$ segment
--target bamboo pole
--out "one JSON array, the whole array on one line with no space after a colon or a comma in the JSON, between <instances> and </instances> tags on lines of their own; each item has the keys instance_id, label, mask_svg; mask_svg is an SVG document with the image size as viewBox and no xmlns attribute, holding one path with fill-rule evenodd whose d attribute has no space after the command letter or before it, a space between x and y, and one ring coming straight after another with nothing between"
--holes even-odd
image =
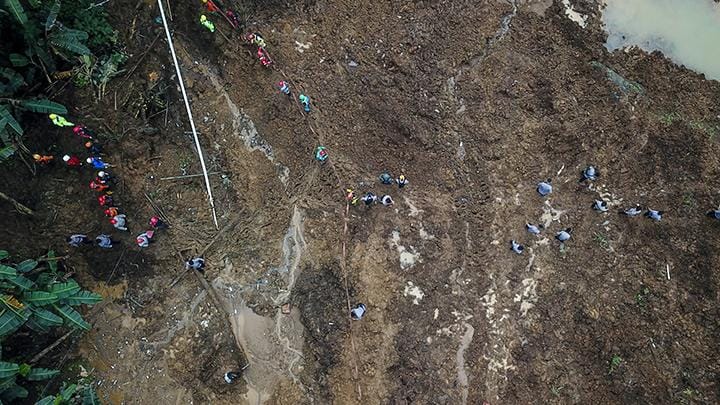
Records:
<instances>
[{"instance_id":1,"label":"bamboo pole","mask_svg":"<svg viewBox=\"0 0 720 405\"><path fill-rule=\"evenodd\" d=\"M207 170L203 153L193 118L180 67L175 51L165 14L163 0L158 0L158 4L169 47L184 101L188 117L191 127L195 144L199 157L203 173L209 201L213 217L214 224L217 230L219 228L210 181Z\"/></svg>"}]
</instances>

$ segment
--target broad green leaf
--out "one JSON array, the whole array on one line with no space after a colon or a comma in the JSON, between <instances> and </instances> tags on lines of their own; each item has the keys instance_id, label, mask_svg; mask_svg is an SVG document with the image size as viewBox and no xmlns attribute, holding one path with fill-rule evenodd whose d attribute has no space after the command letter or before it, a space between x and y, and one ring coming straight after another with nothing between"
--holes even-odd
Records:
<instances>
[{"instance_id":1,"label":"broad green leaf","mask_svg":"<svg viewBox=\"0 0 720 405\"><path fill-rule=\"evenodd\" d=\"M21 106L33 112L40 113L44 113L67 114L67 109L63 105L46 99L34 99L32 100L24 100L21 102Z\"/></svg>"},{"instance_id":2,"label":"broad green leaf","mask_svg":"<svg viewBox=\"0 0 720 405\"><path fill-rule=\"evenodd\" d=\"M87 32L80 30L73 29L62 26L64 27L53 34L53 38L71 39L70 40L82 41L87 40L89 36Z\"/></svg>"},{"instance_id":3,"label":"broad green leaf","mask_svg":"<svg viewBox=\"0 0 720 405\"><path fill-rule=\"evenodd\" d=\"M16 330L25 323L25 319L20 317L16 316L14 312L8 310L4 310L0 316L0 337L8 335Z\"/></svg>"},{"instance_id":4,"label":"broad green leaf","mask_svg":"<svg viewBox=\"0 0 720 405\"><path fill-rule=\"evenodd\" d=\"M5 279L17 276L17 272L15 268L5 265L0 264L0 278Z\"/></svg>"},{"instance_id":5,"label":"broad green leaf","mask_svg":"<svg viewBox=\"0 0 720 405\"><path fill-rule=\"evenodd\" d=\"M24 377L30 381L37 381L46 380L54 377L61 372L58 370L54 370L43 368L32 368L29 373Z\"/></svg>"},{"instance_id":6,"label":"broad green leaf","mask_svg":"<svg viewBox=\"0 0 720 405\"><path fill-rule=\"evenodd\" d=\"M102 301L102 297L98 294L87 291L81 291L76 294L67 298L63 299L63 302L69 305L73 306L82 305L80 304L92 305Z\"/></svg>"},{"instance_id":7,"label":"broad green leaf","mask_svg":"<svg viewBox=\"0 0 720 405\"><path fill-rule=\"evenodd\" d=\"M24 321L26 321L30 316L28 308L24 306L21 308L17 308L10 303L12 302L8 302L8 297L13 298L10 296L3 296L0 300L4 306L6 308Z\"/></svg>"},{"instance_id":8,"label":"broad green leaf","mask_svg":"<svg viewBox=\"0 0 720 405\"><path fill-rule=\"evenodd\" d=\"M50 8L50 9L45 25L45 30L48 31L54 26L58 16L60 10L61 4L59 0L55 0Z\"/></svg>"},{"instance_id":9,"label":"broad green leaf","mask_svg":"<svg viewBox=\"0 0 720 405\"><path fill-rule=\"evenodd\" d=\"M3 148L0 148L0 163L8 159L12 156L13 156L16 151L15 147L13 146L7 146Z\"/></svg>"},{"instance_id":10,"label":"broad green leaf","mask_svg":"<svg viewBox=\"0 0 720 405\"><path fill-rule=\"evenodd\" d=\"M17 399L27 398L29 393L26 389L16 384L12 386L8 389L2 392L2 398L9 403L15 403Z\"/></svg>"},{"instance_id":11,"label":"broad green leaf","mask_svg":"<svg viewBox=\"0 0 720 405\"><path fill-rule=\"evenodd\" d=\"M0 260L4 259L10 256L8 252L4 250L0 250Z\"/></svg>"},{"instance_id":12,"label":"broad green leaf","mask_svg":"<svg viewBox=\"0 0 720 405\"><path fill-rule=\"evenodd\" d=\"M71 307L67 305L53 305L54 309L65 319L68 326L85 330L90 330L91 325L85 321L79 313Z\"/></svg>"},{"instance_id":13,"label":"broad green leaf","mask_svg":"<svg viewBox=\"0 0 720 405\"><path fill-rule=\"evenodd\" d=\"M41 308L33 308L32 313L33 315L31 319L43 327L59 326L63 324L63 319L54 313L48 310Z\"/></svg>"},{"instance_id":14,"label":"broad green leaf","mask_svg":"<svg viewBox=\"0 0 720 405\"><path fill-rule=\"evenodd\" d=\"M70 279L69 281L63 283L59 283L51 284L49 290L59 298L61 299L66 298L75 294L80 291L81 287L74 280Z\"/></svg>"},{"instance_id":15,"label":"broad green leaf","mask_svg":"<svg viewBox=\"0 0 720 405\"><path fill-rule=\"evenodd\" d=\"M40 7L41 3L40 0L28 0L28 3L32 6L30 7L36 8Z\"/></svg>"},{"instance_id":16,"label":"broad green leaf","mask_svg":"<svg viewBox=\"0 0 720 405\"><path fill-rule=\"evenodd\" d=\"M10 13L20 24L24 26L28 20L26 15L24 9L18 0L5 0L5 2L7 9Z\"/></svg>"},{"instance_id":17,"label":"broad green leaf","mask_svg":"<svg viewBox=\"0 0 720 405\"><path fill-rule=\"evenodd\" d=\"M57 17L60 12L60 0L56 0L50 8L50 14L49 12L48 17L45 21L45 31L50 31L50 30L55 24L56 19L57 21Z\"/></svg>"},{"instance_id":18,"label":"broad green leaf","mask_svg":"<svg viewBox=\"0 0 720 405\"><path fill-rule=\"evenodd\" d=\"M23 133L23 129L7 108L6 106L0 105L0 117L6 119L7 123L14 131L20 135L24 134Z\"/></svg>"},{"instance_id":19,"label":"broad green leaf","mask_svg":"<svg viewBox=\"0 0 720 405\"><path fill-rule=\"evenodd\" d=\"M32 270L36 267L37 267L38 263L37 261L30 259L28 259L16 265L16 270L21 273L26 273Z\"/></svg>"},{"instance_id":20,"label":"broad green leaf","mask_svg":"<svg viewBox=\"0 0 720 405\"><path fill-rule=\"evenodd\" d=\"M75 38L73 37L54 37L50 39L50 44L56 47L64 49L79 55L86 55L91 53L89 49Z\"/></svg>"},{"instance_id":21,"label":"broad green leaf","mask_svg":"<svg viewBox=\"0 0 720 405\"><path fill-rule=\"evenodd\" d=\"M36 321L36 318L32 317L23 325L29 328L33 331L42 334L48 333L51 329L51 327L49 326L42 325Z\"/></svg>"},{"instance_id":22,"label":"broad green leaf","mask_svg":"<svg viewBox=\"0 0 720 405\"><path fill-rule=\"evenodd\" d=\"M48 261L48 265L50 269L53 273L57 272L57 263L56 256L54 250L49 250L47 255Z\"/></svg>"},{"instance_id":23,"label":"broad green leaf","mask_svg":"<svg viewBox=\"0 0 720 405\"><path fill-rule=\"evenodd\" d=\"M30 365L26 363L21 363L20 366L18 373L20 376L25 377L30 372L31 368L31 366Z\"/></svg>"},{"instance_id":24,"label":"broad green leaf","mask_svg":"<svg viewBox=\"0 0 720 405\"><path fill-rule=\"evenodd\" d=\"M61 393L62 397L64 400L69 401L75 393L77 389L77 385L75 384L71 384L71 385L63 389Z\"/></svg>"},{"instance_id":25,"label":"broad green leaf","mask_svg":"<svg viewBox=\"0 0 720 405\"><path fill-rule=\"evenodd\" d=\"M54 294L49 292L41 291L34 291L26 293L22 296L22 300L24 303L36 306L43 306L47 305L52 304L58 301L60 299Z\"/></svg>"},{"instance_id":26,"label":"broad green leaf","mask_svg":"<svg viewBox=\"0 0 720 405\"><path fill-rule=\"evenodd\" d=\"M23 290L29 290L33 288L34 284L31 280L21 275L15 275L17 276L7 278L8 281Z\"/></svg>"},{"instance_id":27,"label":"broad green leaf","mask_svg":"<svg viewBox=\"0 0 720 405\"><path fill-rule=\"evenodd\" d=\"M0 378L6 378L11 377L17 374L18 373L20 368L18 364L0 361Z\"/></svg>"},{"instance_id":28,"label":"broad green leaf","mask_svg":"<svg viewBox=\"0 0 720 405\"><path fill-rule=\"evenodd\" d=\"M30 60L25 56L21 54L16 53L12 53L8 55L8 58L13 67L22 67L27 66L30 62Z\"/></svg>"},{"instance_id":29,"label":"broad green leaf","mask_svg":"<svg viewBox=\"0 0 720 405\"><path fill-rule=\"evenodd\" d=\"M16 378L15 376L11 376L11 377L0 379L0 392L2 392L10 388L15 385L16 385Z\"/></svg>"},{"instance_id":30,"label":"broad green leaf","mask_svg":"<svg viewBox=\"0 0 720 405\"><path fill-rule=\"evenodd\" d=\"M82 405L100 405L102 404L97 394L93 388L92 386L87 386L89 387L86 387L83 393L82 401Z\"/></svg>"},{"instance_id":31,"label":"broad green leaf","mask_svg":"<svg viewBox=\"0 0 720 405\"><path fill-rule=\"evenodd\" d=\"M48 396L46 397L45 397L36 402L35 405L54 405L56 397L54 396Z\"/></svg>"}]
</instances>

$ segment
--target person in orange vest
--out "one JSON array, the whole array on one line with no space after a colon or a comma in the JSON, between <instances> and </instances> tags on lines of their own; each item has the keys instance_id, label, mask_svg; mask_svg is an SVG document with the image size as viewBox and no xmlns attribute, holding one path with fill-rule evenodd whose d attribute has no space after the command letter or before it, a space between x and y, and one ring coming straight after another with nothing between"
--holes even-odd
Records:
<instances>
[{"instance_id":1,"label":"person in orange vest","mask_svg":"<svg viewBox=\"0 0 720 405\"><path fill-rule=\"evenodd\" d=\"M50 163L54 158L52 155L48 155L32 154L33 158L35 162L42 165L46 165Z\"/></svg>"},{"instance_id":2,"label":"person in orange vest","mask_svg":"<svg viewBox=\"0 0 720 405\"><path fill-rule=\"evenodd\" d=\"M99 182L95 181L97 180L92 180L89 185L91 189L100 192L105 192L103 191L110 189L109 185Z\"/></svg>"},{"instance_id":3,"label":"person in orange vest","mask_svg":"<svg viewBox=\"0 0 720 405\"><path fill-rule=\"evenodd\" d=\"M111 218L117 216L119 213L119 209L118 211L117 207L110 207L106 209L105 208L104 212L106 216Z\"/></svg>"}]
</instances>

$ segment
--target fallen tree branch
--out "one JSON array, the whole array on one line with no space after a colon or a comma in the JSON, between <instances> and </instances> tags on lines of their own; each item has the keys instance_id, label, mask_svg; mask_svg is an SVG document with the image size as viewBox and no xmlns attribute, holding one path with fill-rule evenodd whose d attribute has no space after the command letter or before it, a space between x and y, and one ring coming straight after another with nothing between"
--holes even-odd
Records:
<instances>
[{"instance_id":1,"label":"fallen tree branch","mask_svg":"<svg viewBox=\"0 0 720 405\"><path fill-rule=\"evenodd\" d=\"M17 211L23 214L28 215L34 215L34 213L31 209L20 203L14 199L1 192L0 193L0 198L1 198L13 204L13 205Z\"/></svg>"}]
</instances>

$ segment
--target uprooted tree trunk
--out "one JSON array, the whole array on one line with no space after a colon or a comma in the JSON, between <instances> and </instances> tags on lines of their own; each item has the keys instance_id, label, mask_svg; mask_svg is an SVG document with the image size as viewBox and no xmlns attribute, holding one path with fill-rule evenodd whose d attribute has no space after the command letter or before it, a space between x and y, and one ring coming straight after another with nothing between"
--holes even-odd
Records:
<instances>
[{"instance_id":1,"label":"uprooted tree trunk","mask_svg":"<svg viewBox=\"0 0 720 405\"><path fill-rule=\"evenodd\" d=\"M13 204L13 205L17 211L25 215L34 215L34 213L31 209L12 198L1 192L0 193L0 198L1 198Z\"/></svg>"}]
</instances>

